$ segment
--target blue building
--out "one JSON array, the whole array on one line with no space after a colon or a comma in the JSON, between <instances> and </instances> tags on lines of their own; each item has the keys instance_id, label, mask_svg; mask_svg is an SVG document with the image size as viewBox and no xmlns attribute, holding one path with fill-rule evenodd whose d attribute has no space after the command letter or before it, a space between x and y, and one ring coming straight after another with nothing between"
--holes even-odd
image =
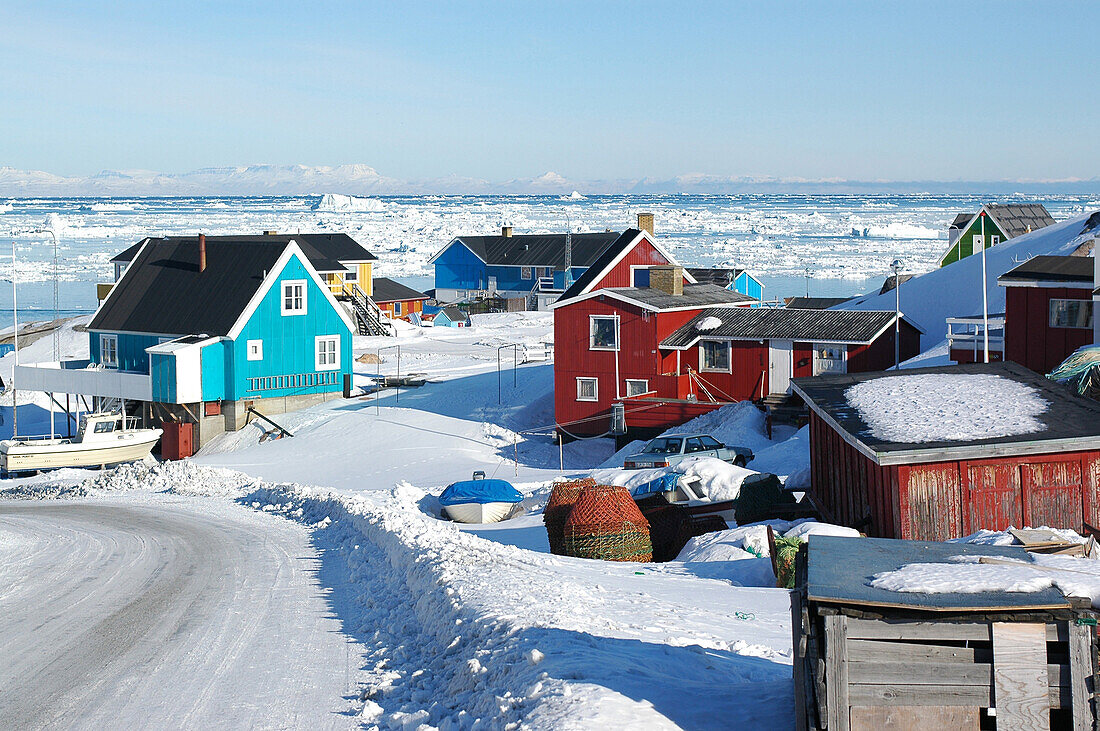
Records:
<instances>
[{"instance_id":1,"label":"blue building","mask_svg":"<svg viewBox=\"0 0 1100 731\"><path fill-rule=\"evenodd\" d=\"M760 302L763 298L764 284L746 269L712 268L690 268L686 270L700 283L706 283L715 284L731 291L735 291L749 296Z\"/></svg>"},{"instance_id":2,"label":"blue building","mask_svg":"<svg viewBox=\"0 0 1100 731\"><path fill-rule=\"evenodd\" d=\"M267 415L283 413L341 395L352 374L352 338L356 325L293 237L200 237L147 238L88 325L92 371L119 371L137 390L119 395L142 403L142 416L151 421L189 421L197 424L196 444L200 446L217 434L241 428L250 418L249 408ZM93 390L65 390L60 392L110 396Z\"/></svg>"},{"instance_id":3,"label":"blue building","mask_svg":"<svg viewBox=\"0 0 1100 731\"><path fill-rule=\"evenodd\" d=\"M442 303L457 302L480 295L527 299L527 309L543 309L555 300L607 251L623 238L633 240L640 235L640 230L628 229L623 232L539 234L513 234L511 226L504 226L499 236L460 236L451 241L430 259L435 268L435 298ZM651 215L648 220L651 234L652 220Z\"/></svg>"}]
</instances>

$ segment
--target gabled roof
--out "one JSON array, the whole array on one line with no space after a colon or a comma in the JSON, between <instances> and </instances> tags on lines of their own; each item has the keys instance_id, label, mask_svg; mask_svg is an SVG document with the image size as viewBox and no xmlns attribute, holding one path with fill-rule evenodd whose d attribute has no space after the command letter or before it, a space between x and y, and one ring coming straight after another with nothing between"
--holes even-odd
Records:
<instances>
[{"instance_id":1,"label":"gabled roof","mask_svg":"<svg viewBox=\"0 0 1100 731\"><path fill-rule=\"evenodd\" d=\"M620 237L602 253L596 261L558 298L557 302L562 302L579 296L589 291L636 245L644 239L650 243L667 261L671 265L679 265L674 257L668 252L649 234L638 229L631 228L624 231ZM691 284L697 283L693 276L685 269L685 276Z\"/></svg>"},{"instance_id":2,"label":"gabled roof","mask_svg":"<svg viewBox=\"0 0 1100 731\"><path fill-rule=\"evenodd\" d=\"M844 303L850 301L854 297L793 297L785 299L785 307L792 309L811 309L824 310Z\"/></svg>"},{"instance_id":3,"label":"gabled roof","mask_svg":"<svg viewBox=\"0 0 1100 731\"><path fill-rule=\"evenodd\" d=\"M725 306L729 307L741 306L758 301L753 297L712 284L683 284L683 295L671 295L661 290L649 287L603 288L586 293L567 301L560 299L551 306L552 309L597 297L607 297L651 311L657 312Z\"/></svg>"},{"instance_id":4,"label":"gabled roof","mask_svg":"<svg viewBox=\"0 0 1100 731\"><path fill-rule=\"evenodd\" d=\"M950 228L963 228L974 218L975 214L973 213L958 213L955 217L949 227Z\"/></svg>"},{"instance_id":5,"label":"gabled roof","mask_svg":"<svg viewBox=\"0 0 1100 731\"><path fill-rule=\"evenodd\" d=\"M95 314L87 329L98 330L173 335L200 334L226 336L262 285L266 274L272 271L289 245L286 241L267 240L243 242L226 237L208 237L206 243L207 266L205 271L199 273L199 249L196 237L161 239L146 239L124 274Z\"/></svg>"},{"instance_id":6,"label":"gabled roof","mask_svg":"<svg viewBox=\"0 0 1100 731\"><path fill-rule=\"evenodd\" d=\"M848 374L831 374L792 380L792 389L806 401L807 405L856 449L879 464L900 464L1033 454L1046 454L1064 451L1100 449L1100 403L1078 396L1070 390L1011 361L999 363L941 366L894 371ZM989 438L931 442L896 442L878 438L847 398L846 391L857 384L879 379L923 374L963 375L982 374L999 376L1031 388L1050 405L1045 411L1032 417L1040 423L1039 431Z\"/></svg>"},{"instance_id":7,"label":"gabled roof","mask_svg":"<svg viewBox=\"0 0 1100 731\"><path fill-rule=\"evenodd\" d=\"M1053 282L1069 284L1082 284L1091 287L1094 279L1094 258L1085 256L1062 256L1040 255L1030 259L1001 275L998 279L999 283L1009 285L1016 283Z\"/></svg>"},{"instance_id":8,"label":"gabled roof","mask_svg":"<svg viewBox=\"0 0 1100 731\"><path fill-rule=\"evenodd\" d=\"M982 207L978 212L970 214L957 214L950 227L965 230L980 214L983 209L993 218L1000 230L1010 239L1055 223L1055 221L1042 204L1033 204L988 204Z\"/></svg>"},{"instance_id":9,"label":"gabled roof","mask_svg":"<svg viewBox=\"0 0 1100 731\"><path fill-rule=\"evenodd\" d=\"M213 241L228 243L259 243L268 242L285 244L292 240L296 241L314 268L319 272L335 272L346 271L346 267L339 262L373 261L377 258L347 234L309 233L305 234L276 234L254 235L206 236L208 245ZM197 242L197 236L148 238L128 248L110 260L116 263L130 263L146 241L167 241L176 240Z\"/></svg>"},{"instance_id":10,"label":"gabled roof","mask_svg":"<svg viewBox=\"0 0 1100 731\"><path fill-rule=\"evenodd\" d=\"M441 309L438 314L444 314L449 321L453 322L468 322L470 318L467 312L455 305L450 305Z\"/></svg>"},{"instance_id":11,"label":"gabled roof","mask_svg":"<svg viewBox=\"0 0 1100 731\"><path fill-rule=\"evenodd\" d=\"M461 243L488 265L501 266L534 266L564 268L566 263L566 233L552 233L548 234L527 234L480 236L459 236L450 242L428 261L433 261L455 243ZM623 235L618 232L602 232L598 233L572 233L570 239L572 267L587 267L592 265L604 251Z\"/></svg>"},{"instance_id":12,"label":"gabled roof","mask_svg":"<svg viewBox=\"0 0 1100 731\"><path fill-rule=\"evenodd\" d=\"M371 299L378 303L387 303L392 302L428 299L428 295L388 278L375 277L373 281L373 291Z\"/></svg>"},{"instance_id":13,"label":"gabled roof","mask_svg":"<svg viewBox=\"0 0 1100 731\"><path fill-rule=\"evenodd\" d=\"M895 311L798 310L783 308L712 308L703 311L660 343L662 348L685 349L691 347L700 339L767 340L773 339L806 342L851 343L861 344L872 342L894 323ZM708 318L716 318L722 322L715 327L699 330L699 323Z\"/></svg>"}]
</instances>

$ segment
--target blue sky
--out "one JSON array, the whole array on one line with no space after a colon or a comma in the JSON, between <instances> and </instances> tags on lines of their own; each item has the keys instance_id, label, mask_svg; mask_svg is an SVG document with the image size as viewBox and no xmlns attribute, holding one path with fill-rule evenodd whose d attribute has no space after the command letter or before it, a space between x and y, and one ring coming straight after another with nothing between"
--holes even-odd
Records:
<instances>
[{"instance_id":1,"label":"blue sky","mask_svg":"<svg viewBox=\"0 0 1100 731\"><path fill-rule=\"evenodd\" d=\"M326 165L366 163L388 176L414 180L452 175L502 180L553 171L575 179L664 178L690 173L874 180L976 180L1090 178L1097 175L1100 147L1095 29L1100 21L1100 3L900 3L398 2L204 2L163 4L10 2L0 9L0 165L72 175L133 168L180 172L208 166L260 163Z\"/></svg>"}]
</instances>

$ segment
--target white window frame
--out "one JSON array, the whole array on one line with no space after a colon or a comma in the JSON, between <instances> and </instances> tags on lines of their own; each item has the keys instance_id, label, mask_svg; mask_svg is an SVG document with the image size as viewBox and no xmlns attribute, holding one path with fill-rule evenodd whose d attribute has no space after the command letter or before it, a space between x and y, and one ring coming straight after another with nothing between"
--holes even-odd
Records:
<instances>
[{"instance_id":1,"label":"white window frame","mask_svg":"<svg viewBox=\"0 0 1100 731\"><path fill-rule=\"evenodd\" d=\"M315 369L319 371L339 370L340 366L341 355L340 340L340 335L315 336L315 345L314 349L315 357ZM331 351L327 348L323 352L321 348L322 344L332 344Z\"/></svg>"},{"instance_id":2,"label":"white window frame","mask_svg":"<svg viewBox=\"0 0 1100 731\"><path fill-rule=\"evenodd\" d=\"M620 348L620 319L618 315L590 315L589 340L590 350L597 351L617 352ZM614 346L610 347L606 346L597 346L595 343L595 329L597 320L612 320L614 323Z\"/></svg>"},{"instance_id":3,"label":"white window frame","mask_svg":"<svg viewBox=\"0 0 1100 731\"><path fill-rule=\"evenodd\" d=\"M576 377L577 391L577 396L576 400L579 402L599 402L599 379L596 377ZM591 382L593 386L593 397L583 396L581 389L582 382Z\"/></svg>"},{"instance_id":4,"label":"white window frame","mask_svg":"<svg viewBox=\"0 0 1100 731\"><path fill-rule=\"evenodd\" d=\"M1048 327L1055 329L1073 329L1077 330L1086 329L1093 329L1094 325L1095 311L1093 300L1089 300L1066 298L1050 298L1048 306ZM1058 303L1079 303L1090 311L1090 315L1088 323L1084 325L1064 325L1055 323L1055 308Z\"/></svg>"},{"instance_id":5,"label":"white window frame","mask_svg":"<svg viewBox=\"0 0 1100 731\"><path fill-rule=\"evenodd\" d=\"M533 268L529 266L520 266L520 272L521 280L528 281L532 280L533 276Z\"/></svg>"},{"instance_id":6,"label":"white window frame","mask_svg":"<svg viewBox=\"0 0 1100 731\"><path fill-rule=\"evenodd\" d=\"M553 268L548 266L544 267L536 267L536 270L535 274L540 278L549 278L553 276Z\"/></svg>"},{"instance_id":7,"label":"white window frame","mask_svg":"<svg viewBox=\"0 0 1100 731\"><path fill-rule=\"evenodd\" d=\"M262 339L254 339L246 341L246 356L248 361L263 361L263 343Z\"/></svg>"},{"instance_id":8,"label":"white window frame","mask_svg":"<svg viewBox=\"0 0 1100 731\"><path fill-rule=\"evenodd\" d=\"M1000 242L1000 236L996 235L990 235L990 247L997 246Z\"/></svg>"},{"instance_id":9,"label":"white window frame","mask_svg":"<svg viewBox=\"0 0 1100 731\"><path fill-rule=\"evenodd\" d=\"M636 272L639 270L644 270L648 271L652 268L648 265L630 265L630 287L634 288L637 287L636 280Z\"/></svg>"},{"instance_id":10,"label":"white window frame","mask_svg":"<svg viewBox=\"0 0 1100 731\"><path fill-rule=\"evenodd\" d=\"M358 281L358 274L356 269L353 268L344 273L344 281L348 283L354 283Z\"/></svg>"},{"instance_id":11,"label":"white window frame","mask_svg":"<svg viewBox=\"0 0 1100 731\"><path fill-rule=\"evenodd\" d=\"M403 314L402 309L403 302L398 301L393 303L393 310L395 316L400 316Z\"/></svg>"},{"instance_id":12,"label":"white window frame","mask_svg":"<svg viewBox=\"0 0 1100 731\"><path fill-rule=\"evenodd\" d=\"M732 373L732 343L726 340L702 339L699 343L699 368L701 372L726 373ZM706 365L706 350L704 346L707 343L714 343L725 346L726 353L727 367L723 368L718 368Z\"/></svg>"},{"instance_id":13,"label":"white window frame","mask_svg":"<svg viewBox=\"0 0 1100 731\"><path fill-rule=\"evenodd\" d=\"M984 245L984 237L980 234L975 234L972 238L972 251L979 251Z\"/></svg>"},{"instance_id":14,"label":"white window frame","mask_svg":"<svg viewBox=\"0 0 1100 731\"><path fill-rule=\"evenodd\" d=\"M307 293L308 291L307 280L302 279L300 280L285 280L281 283L280 294L281 315L286 316L291 316L306 315L308 310L307 299L308 301ZM288 308L287 303L288 299L288 290L294 287L301 287L300 300L300 307L293 306L295 297L292 291L289 296L292 301L292 306Z\"/></svg>"},{"instance_id":15,"label":"white window frame","mask_svg":"<svg viewBox=\"0 0 1100 731\"><path fill-rule=\"evenodd\" d=\"M626 398L641 396L649 393L648 379L625 379L625 396ZM632 393L631 384L641 384L641 390Z\"/></svg>"},{"instance_id":16,"label":"white window frame","mask_svg":"<svg viewBox=\"0 0 1100 731\"><path fill-rule=\"evenodd\" d=\"M119 361L118 338L118 334L100 334L100 363L106 368L119 368ZM106 343L112 343L113 358L109 359L106 356L107 350Z\"/></svg>"}]
</instances>

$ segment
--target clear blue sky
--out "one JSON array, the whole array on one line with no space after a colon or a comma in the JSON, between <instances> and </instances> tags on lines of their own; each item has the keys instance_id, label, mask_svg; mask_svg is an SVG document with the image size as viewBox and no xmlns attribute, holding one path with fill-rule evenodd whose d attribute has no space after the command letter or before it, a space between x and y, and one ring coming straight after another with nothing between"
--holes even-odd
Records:
<instances>
[{"instance_id":1,"label":"clear blue sky","mask_svg":"<svg viewBox=\"0 0 1100 731\"><path fill-rule=\"evenodd\" d=\"M562 2L193 2L20 2L13 0L0 8L0 165L74 175L133 168L180 172L207 166L259 163L327 165L362 162L389 176L408 179L456 175L500 180L554 171L575 179L664 178L686 173L904 180L1093 177L1100 173L1098 3L981 2L738 3Z\"/></svg>"}]
</instances>

